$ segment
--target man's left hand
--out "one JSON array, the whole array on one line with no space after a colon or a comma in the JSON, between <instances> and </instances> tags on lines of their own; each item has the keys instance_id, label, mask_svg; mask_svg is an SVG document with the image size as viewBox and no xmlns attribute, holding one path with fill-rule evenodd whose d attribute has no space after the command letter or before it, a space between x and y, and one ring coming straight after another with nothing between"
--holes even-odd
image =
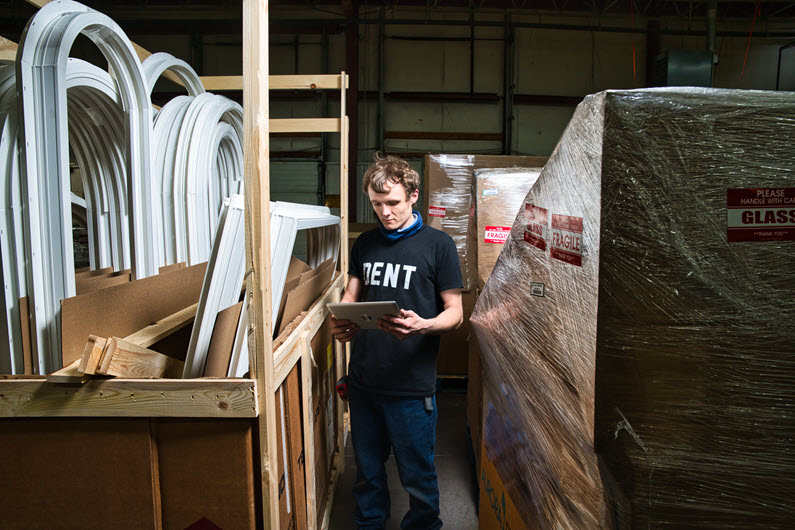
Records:
<instances>
[{"instance_id":1,"label":"man's left hand","mask_svg":"<svg viewBox=\"0 0 795 530\"><path fill-rule=\"evenodd\" d=\"M391 334L402 340L406 338L417 334L421 334L428 326L429 321L420 317L414 311L402 309L400 317L389 315L384 315L378 319L378 328Z\"/></svg>"}]
</instances>

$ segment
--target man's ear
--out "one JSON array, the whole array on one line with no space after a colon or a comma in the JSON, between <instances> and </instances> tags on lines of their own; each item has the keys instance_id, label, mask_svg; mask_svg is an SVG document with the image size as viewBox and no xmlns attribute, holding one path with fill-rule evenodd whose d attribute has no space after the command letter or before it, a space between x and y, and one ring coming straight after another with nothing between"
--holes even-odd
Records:
<instances>
[{"instance_id":1,"label":"man's ear","mask_svg":"<svg viewBox=\"0 0 795 530\"><path fill-rule=\"evenodd\" d=\"M419 195L419 190L415 189L411 195L409 199L409 200L412 206L413 205L417 202Z\"/></svg>"}]
</instances>

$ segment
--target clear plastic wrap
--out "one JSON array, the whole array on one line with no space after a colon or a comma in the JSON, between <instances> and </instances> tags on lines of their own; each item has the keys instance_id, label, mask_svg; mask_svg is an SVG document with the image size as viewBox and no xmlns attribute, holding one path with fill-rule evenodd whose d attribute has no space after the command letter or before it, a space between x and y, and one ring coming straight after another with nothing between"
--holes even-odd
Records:
<instances>
[{"instance_id":1,"label":"clear plastic wrap","mask_svg":"<svg viewBox=\"0 0 795 530\"><path fill-rule=\"evenodd\" d=\"M426 201L426 208L423 213L426 224L447 233L454 239L459 255L465 292L478 285L469 258L468 251L473 245L468 236L468 226L471 213L471 185L474 170L482 168L535 167L542 167L547 158L540 157L518 156L447 154L425 155L424 194Z\"/></svg>"},{"instance_id":2,"label":"clear plastic wrap","mask_svg":"<svg viewBox=\"0 0 795 530\"><path fill-rule=\"evenodd\" d=\"M471 186L471 194L472 214L469 221L468 235L470 244L467 255L470 260L469 268L475 275L476 286L482 290L500 253L514 220L517 209L521 206L526 195L539 176L541 169L540 167L524 168L479 169L474 171Z\"/></svg>"},{"instance_id":3,"label":"clear plastic wrap","mask_svg":"<svg viewBox=\"0 0 795 530\"><path fill-rule=\"evenodd\" d=\"M609 91L585 98L515 219L512 230L471 319L481 350L484 369L484 445L528 528L786 528L795 518L791 495L795 488L795 343L792 339L795 303L795 93L668 88L631 91ZM755 228L737 228L739 210L732 209L737 193L762 197L762 206L779 205L774 215L741 213Z\"/></svg>"}]
</instances>

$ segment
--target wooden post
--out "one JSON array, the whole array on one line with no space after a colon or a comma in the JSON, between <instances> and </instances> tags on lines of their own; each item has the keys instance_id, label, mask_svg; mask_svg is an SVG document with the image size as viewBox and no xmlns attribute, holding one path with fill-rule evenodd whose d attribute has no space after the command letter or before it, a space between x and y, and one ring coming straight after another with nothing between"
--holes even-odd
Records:
<instances>
[{"instance_id":1,"label":"wooden post","mask_svg":"<svg viewBox=\"0 0 795 530\"><path fill-rule=\"evenodd\" d=\"M270 212L269 206L268 81L268 0L243 0L243 13L244 136L246 200L246 246L247 268L252 274L252 330L250 348L250 364L252 373L257 380L258 426L261 473L263 522L266 528L279 528L277 471L275 458L271 458L277 446L275 420L275 397L273 383L272 323L269 226Z\"/></svg>"}]
</instances>

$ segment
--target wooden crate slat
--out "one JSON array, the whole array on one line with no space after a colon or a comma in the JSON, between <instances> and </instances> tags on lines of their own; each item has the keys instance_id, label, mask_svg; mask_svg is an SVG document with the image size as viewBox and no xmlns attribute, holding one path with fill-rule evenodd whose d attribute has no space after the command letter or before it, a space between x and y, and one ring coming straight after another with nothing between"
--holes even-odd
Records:
<instances>
[{"instance_id":1,"label":"wooden crate slat","mask_svg":"<svg viewBox=\"0 0 795 530\"><path fill-rule=\"evenodd\" d=\"M45 378L37 379L14 379L3 381L0 387L0 417L198 417L235 418L256 417L258 410L255 395L256 382L250 379L140 380L123 379L91 380L81 385L67 385L47 383Z\"/></svg>"}]
</instances>

